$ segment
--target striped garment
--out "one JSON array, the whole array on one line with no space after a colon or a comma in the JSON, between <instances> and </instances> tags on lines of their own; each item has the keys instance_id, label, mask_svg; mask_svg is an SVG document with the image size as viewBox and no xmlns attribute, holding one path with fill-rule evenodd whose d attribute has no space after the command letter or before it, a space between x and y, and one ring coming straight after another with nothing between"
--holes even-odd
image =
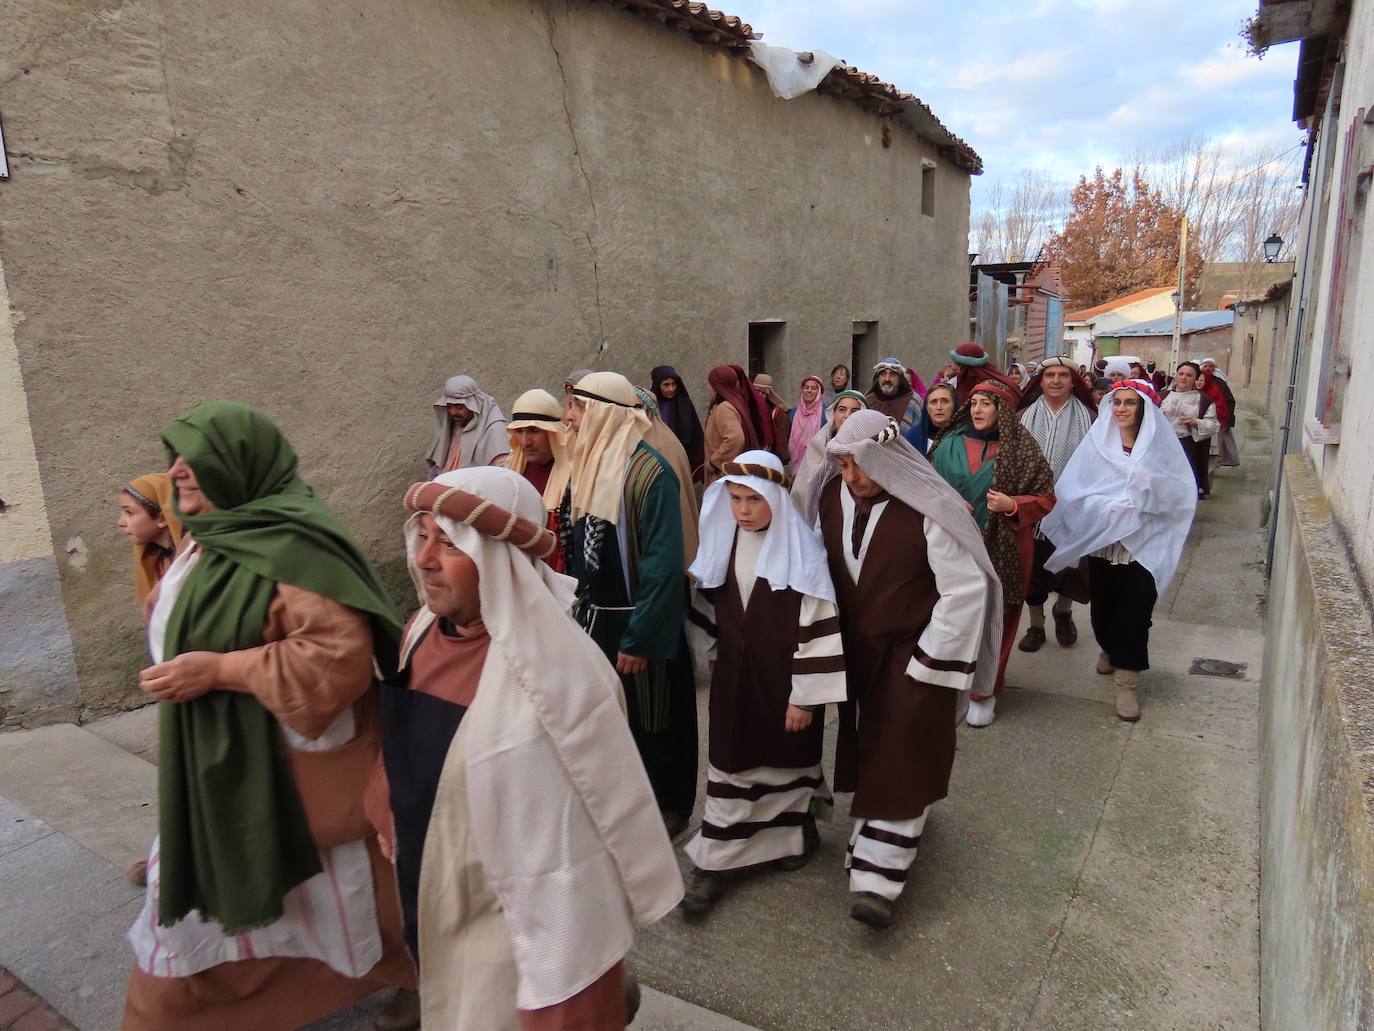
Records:
<instances>
[{"instance_id":1,"label":"striped garment","mask_svg":"<svg viewBox=\"0 0 1374 1031\"><path fill-rule=\"evenodd\" d=\"M875 894L889 900L896 900L904 888L910 867L915 860L921 836L930 811L928 805L919 817L905 820L856 820L846 856L845 866L849 871L849 889L851 893L864 892Z\"/></svg>"},{"instance_id":2,"label":"striped garment","mask_svg":"<svg viewBox=\"0 0 1374 1031\"><path fill-rule=\"evenodd\" d=\"M759 767L728 773L709 764L703 825L686 847L687 854L700 870L732 870L803 853L803 828L813 817L827 818L833 800L820 765L818 745L816 765L790 769ZM816 708L814 719L824 719L824 705L846 699L846 682L838 615L834 602L802 594L797 631L798 644L792 658L790 705ZM718 633L714 605L698 592L688 620L688 636L695 651L706 661L714 660ZM769 590L764 580L753 586L755 553L747 557L737 552L737 561L749 563L737 580L750 585L743 600L746 606L751 590Z\"/></svg>"},{"instance_id":3,"label":"striped garment","mask_svg":"<svg viewBox=\"0 0 1374 1031\"><path fill-rule=\"evenodd\" d=\"M1074 452L1092 428L1093 416L1085 405L1072 395L1056 414L1042 395L1021 414L1021 422L1038 443L1050 466L1057 483ZM1035 531L1036 536L1044 539L1038 525Z\"/></svg>"}]
</instances>

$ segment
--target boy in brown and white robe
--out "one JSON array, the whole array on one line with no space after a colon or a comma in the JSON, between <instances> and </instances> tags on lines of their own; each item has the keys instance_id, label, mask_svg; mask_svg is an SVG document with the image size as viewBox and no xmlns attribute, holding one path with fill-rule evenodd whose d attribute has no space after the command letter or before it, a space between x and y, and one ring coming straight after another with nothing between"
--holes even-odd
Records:
<instances>
[{"instance_id":1,"label":"boy in brown and white robe","mask_svg":"<svg viewBox=\"0 0 1374 1031\"><path fill-rule=\"evenodd\" d=\"M900 434L898 423L870 409L853 414L827 446L828 458L811 482L808 522L817 515L836 591L849 687L849 701L841 706L835 776L836 790L855 792L850 812L856 819L848 857L853 918L878 928L890 925L893 905L904 887L931 805L946 795L954 757L956 717L962 691L989 690L997 669L1001 629L1001 588L978 529L962 500Z\"/></svg>"},{"instance_id":2,"label":"boy in brown and white robe","mask_svg":"<svg viewBox=\"0 0 1374 1031\"><path fill-rule=\"evenodd\" d=\"M690 571L698 586L689 623L694 645L714 662L711 681L707 795L702 827L685 848L695 867L682 906L689 913L703 913L723 892L727 873L770 863L784 869L800 869L820 845L814 811L828 808L831 799L821 768L824 705L845 700L844 660L834 593L819 536L803 519L785 489L784 463L772 453L755 449L724 465L722 477L709 487L703 503L701 548Z\"/></svg>"}]
</instances>

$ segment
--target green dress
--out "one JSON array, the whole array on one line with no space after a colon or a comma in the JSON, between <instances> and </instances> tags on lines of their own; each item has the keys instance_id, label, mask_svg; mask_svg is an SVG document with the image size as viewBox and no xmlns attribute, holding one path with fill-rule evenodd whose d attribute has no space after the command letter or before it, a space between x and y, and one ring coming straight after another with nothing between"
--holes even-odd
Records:
<instances>
[{"instance_id":1,"label":"green dress","mask_svg":"<svg viewBox=\"0 0 1374 1031\"><path fill-rule=\"evenodd\" d=\"M696 797L698 744L693 662L683 633L689 596L683 558L683 539L677 478L661 455L642 442L627 462L622 493L622 519L616 525L587 515L574 528L570 571L578 580L578 620L613 665L620 652L650 660L642 673L621 676L631 729L661 810L689 817Z\"/></svg>"}]
</instances>

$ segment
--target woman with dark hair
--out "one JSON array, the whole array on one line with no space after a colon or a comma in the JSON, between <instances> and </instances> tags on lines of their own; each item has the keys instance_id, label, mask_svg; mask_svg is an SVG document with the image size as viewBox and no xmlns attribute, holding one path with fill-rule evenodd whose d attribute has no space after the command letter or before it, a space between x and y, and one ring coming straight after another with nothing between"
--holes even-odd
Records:
<instances>
[{"instance_id":1,"label":"woman with dark hair","mask_svg":"<svg viewBox=\"0 0 1374 1031\"><path fill-rule=\"evenodd\" d=\"M1199 498L1207 499L1210 495L1210 454L1212 439L1221 425L1213 398L1198 389L1199 369L1195 362L1180 362L1175 372L1173 387L1164 395L1161 410L1170 423L1192 466Z\"/></svg>"},{"instance_id":2,"label":"woman with dark hair","mask_svg":"<svg viewBox=\"0 0 1374 1031\"><path fill-rule=\"evenodd\" d=\"M1173 427L1160 409L1158 395L1149 381L1127 380L1115 385L1092 430L1073 455L1056 485L1058 504L1040 526L1057 548L1045 565L1049 571L1068 569L1087 556L1090 565L1091 623L1101 651L1096 667L1101 675L1113 674L1117 717L1130 723L1140 718L1138 691L1140 673L1148 668L1148 638L1154 604L1173 576L1195 513L1197 497L1187 458L1173 443Z\"/></svg>"},{"instance_id":3,"label":"woman with dark hair","mask_svg":"<svg viewBox=\"0 0 1374 1031\"><path fill-rule=\"evenodd\" d=\"M1003 590L1003 627L997 675L991 695L981 697L972 693L966 719L969 726L980 727L990 724L995 716L995 699L1004 686L1005 673L1031 571L1035 524L1055 506L1054 475L1037 442L1015 414L1020 394L999 380L986 380L971 388L968 401L940 435L931 462L937 472L964 498L980 530Z\"/></svg>"},{"instance_id":4,"label":"woman with dark hair","mask_svg":"<svg viewBox=\"0 0 1374 1031\"><path fill-rule=\"evenodd\" d=\"M662 422L676 437L686 453L694 481L701 482L704 459L704 432L697 412L685 385L673 366L655 367L651 372L651 390L657 402L658 415Z\"/></svg>"}]
</instances>

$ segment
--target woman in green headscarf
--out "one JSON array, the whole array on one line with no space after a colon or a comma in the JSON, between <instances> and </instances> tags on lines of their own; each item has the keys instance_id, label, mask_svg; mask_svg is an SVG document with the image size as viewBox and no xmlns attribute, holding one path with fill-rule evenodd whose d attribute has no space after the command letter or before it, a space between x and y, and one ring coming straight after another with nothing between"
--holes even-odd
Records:
<instances>
[{"instance_id":1,"label":"woman in green headscarf","mask_svg":"<svg viewBox=\"0 0 1374 1031\"><path fill-rule=\"evenodd\" d=\"M1004 617L998 672L992 696L980 697L972 693L966 721L972 727L988 726L994 718L996 697L1004 688L1005 672L1031 570L1035 525L1055 504L1053 473L1035 438L1022 425L1016 413L1017 396L1002 380L988 379L973 386L966 402L940 432L929 460L939 474L965 499L979 528L1002 585Z\"/></svg>"},{"instance_id":2,"label":"woman in green headscarf","mask_svg":"<svg viewBox=\"0 0 1374 1031\"><path fill-rule=\"evenodd\" d=\"M163 429L178 512L190 540L160 583L149 618L149 647L155 664L140 675L141 687L160 704L159 836L150 853L145 908L129 934L136 956L123 1023L125 1029L294 1028L340 1009L387 985L410 986L414 975L402 938L392 873L363 814L363 792L378 755L374 664L392 668L401 619L354 540L298 473L296 455L279 430L261 411L228 401L200 404Z\"/></svg>"}]
</instances>

